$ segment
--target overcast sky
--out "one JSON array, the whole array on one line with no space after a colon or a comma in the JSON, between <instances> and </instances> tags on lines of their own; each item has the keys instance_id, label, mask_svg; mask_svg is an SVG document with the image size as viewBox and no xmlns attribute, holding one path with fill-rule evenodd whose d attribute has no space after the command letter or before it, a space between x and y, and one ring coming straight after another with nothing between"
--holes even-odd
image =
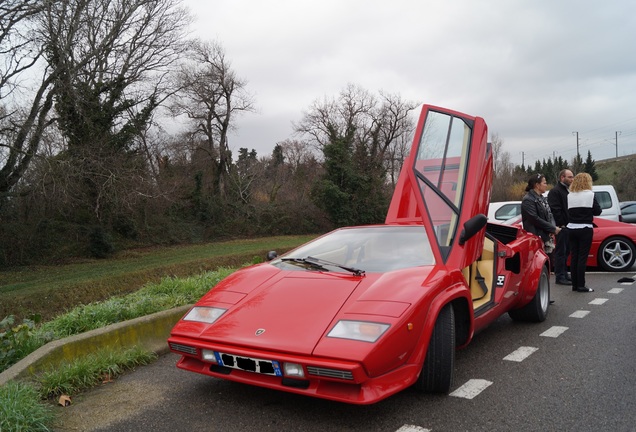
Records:
<instances>
[{"instance_id":1,"label":"overcast sky","mask_svg":"<svg viewBox=\"0 0 636 432\"><path fill-rule=\"evenodd\" d=\"M394 0L390 1L360 0L184 0L194 17L193 34L202 39L221 43L235 73L248 82L247 88L255 97L258 113L247 113L237 120L238 131L230 137L230 146L235 152L242 147L256 150L259 156L270 155L275 144L292 137L292 125L315 100L335 97L351 82L377 95L380 90L399 95L405 100L437 105L484 118L491 134L498 134L514 162L533 166L535 161L559 155L569 161L576 155L578 131L579 150L584 160L589 149L596 161L616 156L616 136L618 131L618 156L636 153L636 0Z\"/></svg>"}]
</instances>

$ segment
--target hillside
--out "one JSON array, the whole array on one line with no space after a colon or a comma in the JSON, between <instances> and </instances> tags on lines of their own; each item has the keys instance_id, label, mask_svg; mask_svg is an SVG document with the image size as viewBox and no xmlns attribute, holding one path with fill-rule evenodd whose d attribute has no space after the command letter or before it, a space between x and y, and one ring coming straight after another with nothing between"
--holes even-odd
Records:
<instances>
[{"instance_id":1,"label":"hillside","mask_svg":"<svg viewBox=\"0 0 636 432\"><path fill-rule=\"evenodd\" d=\"M636 155L631 155L623 156L616 158L607 159L595 161L596 170L599 177L594 184L610 184L614 186L621 201L636 200L636 177L634 174L634 167L636 167Z\"/></svg>"}]
</instances>

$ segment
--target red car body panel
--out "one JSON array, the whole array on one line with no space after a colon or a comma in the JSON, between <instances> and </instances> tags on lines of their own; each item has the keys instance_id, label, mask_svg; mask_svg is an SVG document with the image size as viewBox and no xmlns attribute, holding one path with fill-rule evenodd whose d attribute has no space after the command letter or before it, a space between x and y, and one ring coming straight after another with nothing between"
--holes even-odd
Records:
<instances>
[{"instance_id":1,"label":"red car body panel","mask_svg":"<svg viewBox=\"0 0 636 432\"><path fill-rule=\"evenodd\" d=\"M384 225L345 228L329 233L270 262L241 269L222 281L198 301L191 311L213 307L226 311L212 323L182 319L175 326L168 341L170 350L183 356L176 366L189 371L263 387L355 404L374 403L410 386L418 380L440 310L451 303L455 310L458 332L456 346L465 346L475 333L508 311L523 307L534 299L547 260L538 238L517 228L485 223L492 178L492 152L487 140L487 128L483 119L436 107L424 105L410 155L404 164ZM481 262L487 286L483 296L475 295L477 262ZM340 335L335 329L344 323L352 323L359 336ZM305 257L305 250L317 250L330 260L317 264L311 256ZM320 248L334 237L344 240L327 253ZM473 236L463 235L483 215L484 225L478 225ZM290 375L285 367L299 365L303 376ZM373 249L366 237L377 236L381 244Z\"/></svg>"}]
</instances>

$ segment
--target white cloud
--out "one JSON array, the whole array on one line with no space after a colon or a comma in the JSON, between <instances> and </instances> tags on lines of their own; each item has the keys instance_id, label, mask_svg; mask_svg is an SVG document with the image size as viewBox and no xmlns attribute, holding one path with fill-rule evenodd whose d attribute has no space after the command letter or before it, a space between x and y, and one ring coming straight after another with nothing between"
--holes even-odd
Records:
<instances>
[{"instance_id":1,"label":"white cloud","mask_svg":"<svg viewBox=\"0 0 636 432\"><path fill-rule=\"evenodd\" d=\"M195 17L194 34L201 38L220 42L238 75L248 81L248 90L255 95L259 114L247 114L238 120L238 131L231 139L232 148L255 148L260 156L270 154L275 144L291 136L291 122L296 121L314 100L337 95L349 82L373 92L381 90L399 94L405 99L439 105L485 118L491 132L498 133L514 162L530 164L553 155L570 159L576 154L576 137L571 133L578 130L580 150L585 158L588 148L596 161L615 155L615 132L619 130L619 154L636 153L636 45L636 3L626 0L603 2L564 0L556 2L551 0L465 0L373 1L351 0L294 1L222 0L215 1L185 0Z\"/></svg>"}]
</instances>

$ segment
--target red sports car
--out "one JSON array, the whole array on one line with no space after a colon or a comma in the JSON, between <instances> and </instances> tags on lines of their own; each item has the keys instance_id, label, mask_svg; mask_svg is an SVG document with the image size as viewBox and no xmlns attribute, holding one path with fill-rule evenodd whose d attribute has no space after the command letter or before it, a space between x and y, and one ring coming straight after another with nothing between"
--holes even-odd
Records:
<instances>
[{"instance_id":1,"label":"red sports car","mask_svg":"<svg viewBox=\"0 0 636 432\"><path fill-rule=\"evenodd\" d=\"M623 272L630 271L636 261L636 227L634 224L619 222L612 220L598 217L594 217L593 226L593 239L587 261L587 267L599 267L605 271L616 272ZM522 227L521 217L520 215L503 222L506 225Z\"/></svg>"},{"instance_id":2,"label":"red sports car","mask_svg":"<svg viewBox=\"0 0 636 432\"><path fill-rule=\"evenodd\" d=\"M455 350L468 344L475 333L507 312L514 320L543 321L548 313L549 293L548 261L539 238L513 226L486 223L492 178L492 147L487 141L487 126L482 118L428 105L423 106L411 151L404 165L384 224L338 229L281 256L272 255L269 262L239 270L215 286L175 325L168 341L170 349L181 356L177 367L213 377L279 390L354 404L372 404L410 386L429 392L447 393L452 389Z\"/></svg>"}]
</instances>

